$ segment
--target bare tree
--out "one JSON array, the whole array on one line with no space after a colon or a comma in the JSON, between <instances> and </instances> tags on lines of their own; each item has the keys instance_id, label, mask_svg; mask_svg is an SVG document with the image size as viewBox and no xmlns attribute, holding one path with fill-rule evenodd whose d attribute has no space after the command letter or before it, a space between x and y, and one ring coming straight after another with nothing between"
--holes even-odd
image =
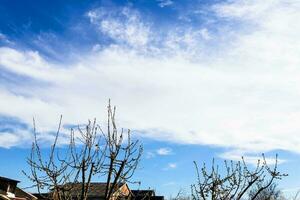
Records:
<instances>
[{"instance_id":1,"label":"bare tree","mask_svg":"<svg viewBox=\"0 0 300 200\"><path fill-rule=\"evenodd\" d=\"M276 156L275 163L272 169L267 163L264 154L262 161L258 160L256 167L252 171L247 165L242 157L242 161L236 162L229 162L225 161L225 175L222 176L219 170L219 166L215 164L213 160L212 166L210 171L206 168L205 163L201 169L199 169L197 164L198 163L194 162L196 168L197 176L197 183L191 186L192 192L192 199L197 200L204 200L208 199L215 200L233 200L248 199L255 200L261 192L269 188L276 179L281 179L282 177L288 175L280 173L277 169L278 162L277 155ZM257 188L253 194L249 197L248 193L253 187Z\"/></svg>"},{"instance_id":2,"label":"bare tree","mask_svg":"<svg viewBox=\"0 0 300 200\"><path fill-rule=\"evenodd\" d=\"M257 195L255 200L285 200L285 198L282 193L280 189L277 188L277 184L273 182L270 186L262 191ZM250 190L249 195L249 199L252 199L259 189L263 187L261 184L258 184Z\"/></svg>"},{"instance_id":3,"label":"bare tree","mask_svg":"<svg viewBox=\"0 0 300 200\"><path fill-rule=\"evenodd\" d=\"M105 199L111 199L114 191L123 183L130 181L138 164L143 148L138 140L132 141L130 130L125 131L124 129L118 130L115 119L115 115L116 107L112 108L109 101L107 109L107 128L105 132L96 122L96 119L87 123L84 127L80 126L76 129L71 129L68 147L62 147L58 146L59 137L61 133L62 118L60 118L59 126L49 154L43 154L38 141L38 136L34 121L34 141L32 145L31 155L27 160L31 170L30 173L23 172L33 183L32 187L36 187L39 193L45 190L51 191L51 198L57 200L64 200L75 199L86 200L90 186L91 180L94 178L101 179L106 181ZM72 189L76 186L78 191L78 184L80 192L76 192Z\"/></svg>"}]
</instances>

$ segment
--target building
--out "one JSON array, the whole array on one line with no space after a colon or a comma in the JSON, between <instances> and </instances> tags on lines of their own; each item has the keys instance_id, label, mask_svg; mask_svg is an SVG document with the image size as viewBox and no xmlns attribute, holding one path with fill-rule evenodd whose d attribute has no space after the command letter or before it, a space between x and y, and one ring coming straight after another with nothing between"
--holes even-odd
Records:
<instances>
[{"instance_id":1,"label":"building","mask_svg":"<svg viewBox=\"0 0 300 200\"><path fill-rule=\"evenodd\" d=\"M106 184L107 183L95 182L90 183L90 184L88 192L87 197L88 200L104 200L105 198ZM133 195L132 194L127 184L125 182L124 184L120 184L115 187L112 192L111 199L110 197L111 200L122 199L129 199L129 197ZM77 197L79 197L81 193L82 185L81 183L74 183L66 185L65 184L65 188L69 188L68 198L73 199L80 199ZM52 193L45 193L41 194L33 194L39 198L37 199L48 200L53 199L53 195L54 197L56 195Z\"/></svg>"},{"instance_id":2,"label":"building","mask_svg":"<svg viewBox=\"0 0 300 200\"><path fill-rule=\"evenodd\" d=\"M37 200L37 197L17 187L17 185L20 181L15 180L0 176L0 200Z\"/></svg>"},{"instance_id":3,"label":"building","mask_svg":"<svg viewBox=\"0 0 300 200\"><path fill-rule=\"evenodd\" d=\"M156 196L154 190L130 190L130 189L126 183L124 183L116 186L116 187L112 192L111 200L120 200L124 199L135 200L164 200L164 196ZM91 182L90 185L88 192L87 197L88 200L105 200L106 183L96 182ZM68 198L76 200L77 198L78 200L81 193L82 185L81 183L74 183L76 184L71 183L73 184L68 184L66 188L70 188L68 196ZM51 193L45 193L41 194L33 194L40 200L51 200L55 194Z\"/></svg>"},{"instance_id":4,"label":"building","mask_svg":"<svg viewBox=\"0 0 300 200\"><path fill-rule=\"evenodd\" d=\"M164 200L164 196L156 196L156 195L154 190L131 190L132 195L131 199L136 200Z\"/></svg>"},{"instance_id":5,"label":"building","mask_svg":"<svg viewBox=\"0 0 300 200\"><path fill-rule=\"evenodd\" d=\"M90 185L88 193L88 200L103 200L105 199L106 183L95 182L91 182ZM122 199L127 199L130 195L131 197L131 192L127 184L125 182L124 184L120 184L115 187L112 192L111 199L111 200ZM71 193L72 199L76 199L77 195L81 193L81 189L82 187L81 183L76 183L78 184L72 184L72 191Z\"/></svg>"}]
</instances>

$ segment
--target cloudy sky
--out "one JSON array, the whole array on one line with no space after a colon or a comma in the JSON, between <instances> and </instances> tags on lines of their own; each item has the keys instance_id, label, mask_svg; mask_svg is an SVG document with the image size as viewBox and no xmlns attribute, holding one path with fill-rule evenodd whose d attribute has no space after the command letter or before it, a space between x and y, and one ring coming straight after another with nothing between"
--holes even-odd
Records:
<instances>
[{"instance_id":1,"label":"cloudy sky","mask_svg":"<svg viewBox=\"0 0 300 200\"><path fill-rule=\"evenodd\" d=\"M213 158L238 160L243 154L251 165L263 151L267 154L269 162L273 162L274 154L279 153L281 168L291 175L282 182L283 189L296 189L300 186L297 182L300 176L296 174L299 165L300 141L300 22L300 2L296 0L156 0L102 0L30 1L0 0L0 155L1 159L0 175L7 175L22 180L23 185L29 184L19 171L26 168L25 158L28 154L32 138L32 118L35 118L41 141L47 144L53 139L53 131L57 128L59 117L63 114L64 132L68 132L68 125L82 124L96 117L100 125L105 123L106 107L109 97L117 108L117 119L120 127L130 128L135 136L143 141L145 150L141 167L137 173L142 180L143 187L155 187L159 194L170 195L182 188L188 189L190 184L194 181L193 160L209 162ZM161 179L153 181L153 174L157 174Z\"/></svg>"}]
</instances>

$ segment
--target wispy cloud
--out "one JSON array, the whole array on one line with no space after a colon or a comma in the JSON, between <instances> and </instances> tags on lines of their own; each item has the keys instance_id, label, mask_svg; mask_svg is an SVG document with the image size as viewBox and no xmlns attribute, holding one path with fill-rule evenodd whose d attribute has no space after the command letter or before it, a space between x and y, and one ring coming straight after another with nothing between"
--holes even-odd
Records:
<instances>
[{"instance_id":1,"label":"wispy cloud","mask_svg":"<svg viewBox=\"0 0 300 200\"><path fill-rule=\"evenodd\" d=\"M247 152L269 151L277 149L299 152L300 138L296 135L300 130L299 121L300 117L299 106L300 93L299 80L300 51L299 44L300 24L294 22L298 20L300 6L297 1L289 0L284 3L275 0L271 1L228 1L216 4L207 9L213 13L211 19L201 27L195 27L188 23L185 28L177 25L170 27L163 34L144 19L139 11L127 7L111 12L100 8L86 12L91 24L96 27L101 36L110 38L112 42L100 48L74 55L74 60L57 63L33 49L27 49L6 46L0 48L0 69L13 75L9 77L17 82L17 76L27 77L24 82L19 81L18 91L12 90L8 84L0 84L0 114L11 116L16 116L23 122L30 125L34 115L41 131L49 132L56 129L59 115L63 113L66 124L80 124L89 118L98 117L100 122L104 122L107 99L111 98L120 108L119 121L122 127L133 128L142 136L179 143L211 145L241 149ZM26 80L33 80L41 84L29 84Z\"/></svg>"},{"instance_id":2,"label":"wispy cloud","mask_svg":"<svg viewBox=\"0 0 300 200\"><path fill-rule=\"evenodd\" d=\"M157 0L159 4L158 5L163 8L163 7L170 6L174 3L172 0Z\"/></svg>"},{"instance_id":3,"label":"wispy cloud","mask_svg":"<svg viewBox=\"0 0 300 200\"><path fill-rule=\"evenodd\" d=\"M109 11L104 8L100 8L93 10L87 12L87 16L90 20L91 23L97 26L99 31L114 40L118 43L124 43L134 47L138 47L145 46L150 40L150 29L146 23L142 21L139 13L133 10L128 7L124 7Z\"/></svg>"},{"instance_id":4,"label":"wispy cloud","mask_svg":"<svg viewBox=\"0 0 300 200\"><path fill-rule=\"evenodd\" d=\"M10 40L9 40L7 36L4 34L0 32L0 43L3 42L1 43L8 44L8 45L15 44Z\"/></svg>"},{"instance_id":5,"label":"wispy cloud","mask_svg":"<svg viewBox=\"0 0 300 200\"><path fill-rule=\"evenodd\" d=\"M146 154L146 158L149 159L154 158L155 157L155 153L154 153L150 151L149 150Z\"/></svg>"},{"instance_id":6,"label":"wispy cloud","mask_svg":"<svg viewBox=\"0 0 300 200\"><path fill-rule=\"evenodd\" d=\"M1 116L0 114L0 136L1 134L0 141L0 147L9 148L15 146L22 145L25 143L29 144L32 139L30 131L30 129L27 124L23 123L18 119L13 117L5 116Z\"/></svg>"},{"instance_id":7,"label":"wispy cloud","mask_svg":"<svg viewBox=\"0 0 300 200\"><path fill-rule=\"evenodd\" d=\"M263 159L262 155L252 154L254 153L248 153L242 150L235 150L233 151L228 151L223 153L219 155L219 157L227 160L240 161L242 161L242 157L243 158L245 162L251 164L255 166L260 162L261 165L263 161ZM276 162L276 158L275 156L273 157L265 157L265 160L268 165L274 165ZM277 163L280 164L287 162L287 160L281 159L277 159Z\"/></svg>"}]
</instances>

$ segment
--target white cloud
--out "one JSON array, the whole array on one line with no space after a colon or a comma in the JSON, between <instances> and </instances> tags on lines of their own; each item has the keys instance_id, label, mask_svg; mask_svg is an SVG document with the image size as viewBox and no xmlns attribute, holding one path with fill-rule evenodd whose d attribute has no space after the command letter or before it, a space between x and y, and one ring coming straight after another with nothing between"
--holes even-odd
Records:
<instances>
[{"instance_id":1,"label":"white cloud","mask_svg":"<svg viewBox=\"0 0 300 200\"><path fill-rule=\"evenodd\" d=\"M248 1L250 0L235 0L231 1L225 1L222 3L217 4L213 6L213 8L217 13L220 16L225 17L246 20L244 19L251 20L258 20L262 18L263 17L267 17L270 13L270 11L272 15L276 9L284 9L291 6L292 5L289 4L293 4L292 6L299 6L299 2L292 0L268 0L264 1L256 0Z\"/></svg>"},{"instance_id":2,"label":"white cloud","mask_svg":"<svg viewBox=\"0 0 300 200\"><path fill-rule=\"evenodd\" d=\"M168 166L169 168L173 169L177 167L177 164L175 163L169 163Z\"/></svg>"},{"instance_id":3,"label":"white cloud","mask_svg":"<svg viewBox=\"0 0 300 200\"><path fill-rule=\"evenodd\" d=\"M298 134L300 130L300 82L299 78L300 74L300 42L299 5L298 1L287 0L283 2L275 1L254 1L248 2L231 1L213 6L219 17L239 21L239 27L232 27L234 34L224 28L221 36L207 28L203 33L176 27L166 34L169 38L160 38L161 44L155 48L157 53L153 54L136 47L154 48L155 44L151 43L154 31L143 21L139 14L128 10L121 13L125 20L97 11L88 14L92 23L96 24L100 30L112 38L122 42L106 47L96 48L90 52L81 54L71 63L59 63L45 59L36 51L26 51L5 47L0 47L0 68L47 83L43 85L27 87L25 82L20 83L19 87L23 95L10 91L5 84L0 86L0 114L16 116L30 125L34 115L41 130L55 130L60 113L64 115L64 122L70 124L78 124L97 116L100 122L105 122L105 106L109 97L119 106L118 117L121 126L140 131L143 136L156 139L188 144L202 144L242 149L246 152L257 152L281 149L300 153L300 138ZM208 45L204 41L206 32L212 41ZM226 43L217 43L220 38ZM252 7L260 7L257 11ZM108 21L113 23L104 25Z\"/></svg>"},{"instance_id":4,"label":"white cloud","mask_svg":"<svg viewBox=\"0 0 300 200\"><path fill-rule=\"evenodd\" d=\"M177 168L177 164L175 163L168 163L166 167L162 169L166 171L169 170Z\"/></svg>"},{"instance_id":5,"label":"white cloud","mask_svg":"<svg viewBox=\"0 0 300 200\"><path fill-rule=\"evenodd\" d=\"M158 5L163 8L163 7L170 6L174 3L172 0L156 0L160 3Z\"/></svg>"},{"instance_id":6,"label":"white cloud","mask_svg":"<svg viewBox=\"0 0 300 200\"><path fill-rule=\"evenodd\" d=\"M156 153L159 155L170 155L172 153L172 149L168 148L161 148L157 149Z\"/></svg>"},{"instance_id":7,"label":"white cloud","mask_svg":"<svg viewBox=\"0 0 300 200\"><path fill-rule=\"evenodd\" d=\"M0 147L6 148L10 148L14 146L21 146L25 144L30 144L30 142L28 142L32 140L31 134L30 133L26 131L18 130L18 132L17 133L3 132L0 133L1 137L0 138Z\"/></svg>"},{"instance_id":8,"label":"white cloud","mask_svg":"<svg viewBox=\"0 0 300 200\"><path fill-rule=\"evenodd\" d=\"M210 40L211 38L211 37L208 30L205 28L204 28L200 30L200 33L202 37L206 40Z\"/></svg>"}]
</instances>

